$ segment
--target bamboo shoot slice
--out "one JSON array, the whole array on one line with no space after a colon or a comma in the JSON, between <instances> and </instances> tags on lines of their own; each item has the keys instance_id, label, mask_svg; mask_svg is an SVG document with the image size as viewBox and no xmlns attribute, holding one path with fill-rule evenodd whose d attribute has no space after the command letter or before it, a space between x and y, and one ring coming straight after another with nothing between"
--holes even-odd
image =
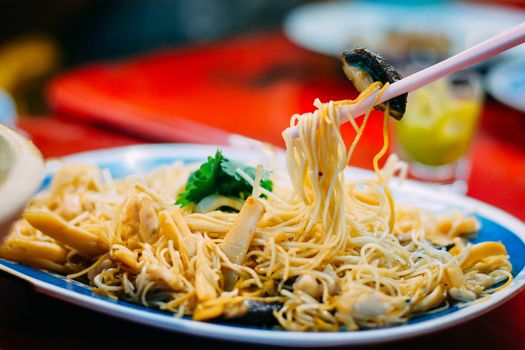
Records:
<instances>
[{"instance_id":1,"label":"bamboo shoot slice","mask_svg":"<svg viewBox=\"0 0 525 350\"><path fill-rule=\"evenodd\" d=\"M221 246L222 250L232 263L238 264L242 264L245 258L258 224L265 211L265 208L259 200L249 197L243 206L234 224L225 236ZM224 290L231 290L235 284L238 275L233 271L227 269L224 273Z\"/></svg>"},{"instance_id":2,"label":"bamboo shoot slice","mask_svg":"<svg viewBox=\"0 0 525 350\"><path fill-rule=\"evenodd\" d=\"M473 246L467 257L463 262L461 266L464 270L472 266L478 261L491 256L504 255L508 255L505 247L502 243L498 242L482 242Z\"/></svg>"},{"instance_id":3,"label":"bamboo shoot slice","mask_svg":"<svg viewBox=\"0 0 525 350\"><path fill-rule=\"evenodd\" d=\"M62 243L75 249L81 253L90 256L94 256L102 254L108 251L107 245L97 236L90 232L74 226L70 224L52 212L39 211L25 212L23 217L34 227L43 233L53 238Z\"/></svg>"},{"instance_id":4,"label":"bamboo shoot slice","mask_svg":"<svg viewBox=\"0 0 525 350\"><path fill-rule=\"evenodd\" d=\"M8 259L18 261L26 258L31 257L49 260L59 264L65 263L67 252L64 248L55 243L32 240L26 240L15 238L9 238L0 248L0 256Z\"/></svg>"}]
</instances>

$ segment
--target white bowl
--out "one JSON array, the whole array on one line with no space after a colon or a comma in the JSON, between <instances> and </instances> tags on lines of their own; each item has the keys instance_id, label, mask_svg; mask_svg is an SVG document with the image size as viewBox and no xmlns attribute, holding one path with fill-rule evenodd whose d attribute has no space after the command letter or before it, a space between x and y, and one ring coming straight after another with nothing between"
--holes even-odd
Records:
<instances>
[{"instance_id":1,"label":"white bowl","mask_svg":"<svg viewBox=\"0 0 525 350\"><path fill-rule=\"evenodd\" d=\"M14 131L0 124L0 244L7 235L11 226L17 219L32 196L39 187L43 178L44 172L44 162L41 154L35 146L25 138Z\"/></svg>"}]
</instances>

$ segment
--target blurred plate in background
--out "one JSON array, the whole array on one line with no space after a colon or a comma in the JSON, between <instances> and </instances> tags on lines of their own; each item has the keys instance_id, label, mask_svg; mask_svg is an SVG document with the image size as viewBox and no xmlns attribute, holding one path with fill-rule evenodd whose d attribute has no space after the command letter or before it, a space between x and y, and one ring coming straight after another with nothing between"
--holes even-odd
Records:
<instances>
[{"instance_id":1,"label":"blurred plate in background","mask_svg":"<svg viewBox=\"0 0 525 350\"><path fill-rule=\"evenodd\" d=\"M420 52L425 50L438 57L446 57L478 43L512 26L525 21L525 11L519 9L507 7L443 1L428 1L419 5L412 1L395 2L377 1L340 1L308 4L297 8L289 14L284 23L284 32L294 43L316 52L337 57L343 49L359 46L365 46L382 54L394 62L401 60L415 48ZM525 47L521 46L508 51L507 55L525 55Z\"/></svg>"},{"instance_id":2,"label":"blurred plate in background","mask_svg":"<svg viewBox=\"0 0 525 350\"><path fill-rule=\"evenodd\" d=\"M486 88L493 97L509 106L519 110L525 112L525 59L521 58L517 58L512 60L505 60L491 68L486 78Z\"/></svg>"}]
</instances>

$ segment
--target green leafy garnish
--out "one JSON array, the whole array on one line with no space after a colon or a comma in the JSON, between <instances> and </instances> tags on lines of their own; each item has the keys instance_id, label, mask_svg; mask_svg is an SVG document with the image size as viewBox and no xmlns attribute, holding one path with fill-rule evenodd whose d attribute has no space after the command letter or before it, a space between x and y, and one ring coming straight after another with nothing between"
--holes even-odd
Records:
<instances>
[{"instance_id":1,"label":"green leafy garnish","mask_svg":"<svg viewBox=\"0 0 525 350\"><path fill-rule=\"evenodd\" d=\"M243 199L249 196L254 188L237 173L238 168L254 179L257 169L228 159L223 156L220 150L217 150L214 157L209 156L207 162L203 163L198 170L191 174L186 185L184 192L180 194L176 202L183 207L193 203L197 204L201 200L209 195L216 194ZM266 172L260 182L261 187L272 192L273 184L269 177Z\"/></svg>"}]
</instances>

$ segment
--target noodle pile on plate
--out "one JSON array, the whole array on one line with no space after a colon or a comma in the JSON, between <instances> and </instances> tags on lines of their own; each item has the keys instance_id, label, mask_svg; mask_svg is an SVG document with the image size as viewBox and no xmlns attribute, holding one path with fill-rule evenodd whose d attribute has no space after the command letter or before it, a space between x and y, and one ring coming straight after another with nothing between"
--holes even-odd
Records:
<instances>
[{"instance_id":1,"label":"noodle pile on plate","mask_svg":"<svg viewBox=\"0 0 525 350\"><path fill-rule=\"evenodd\" d=\"M238 174L253 187L252 195L244 200L240 212L216 210L204 213L193 212L191 207L181 208L175 201L195 167L179 163L157 169L143 177L133 176L114 181L107 171L92 165L65 165L54 176L50 187L34 198L0 250L2 257L60 273L87 283L98 293L202 320L235 318L251 312L249 301L272 305L274 318L283 329L297 331L321 331L352 330L403 323L413 315L444 309L454 302L475 300L495 290L492 286L505 280L512 281L511 266L504 246L499 242L468 243L463 237L480 229L476 219L460 213L434 214L424 210L395 203L389 188L389 180L405 166L392 155L382 170L377 169L377 162L386 149L388 141L374 161L377 177L362 181L352 181L343 174L368 118L359 126L353 121L357 136L347 151L339 130L339 107L356 101L327 102L315 101L316 112L293 116L291 123L299 128L299 138L293 139L285 133L287 166L290 182L274 180L273 192L260 186L262 170L259 166L254 179L238 168ZM359 98L365 98L380 87L373 83Z\"/></svg>"}]
</instances>

